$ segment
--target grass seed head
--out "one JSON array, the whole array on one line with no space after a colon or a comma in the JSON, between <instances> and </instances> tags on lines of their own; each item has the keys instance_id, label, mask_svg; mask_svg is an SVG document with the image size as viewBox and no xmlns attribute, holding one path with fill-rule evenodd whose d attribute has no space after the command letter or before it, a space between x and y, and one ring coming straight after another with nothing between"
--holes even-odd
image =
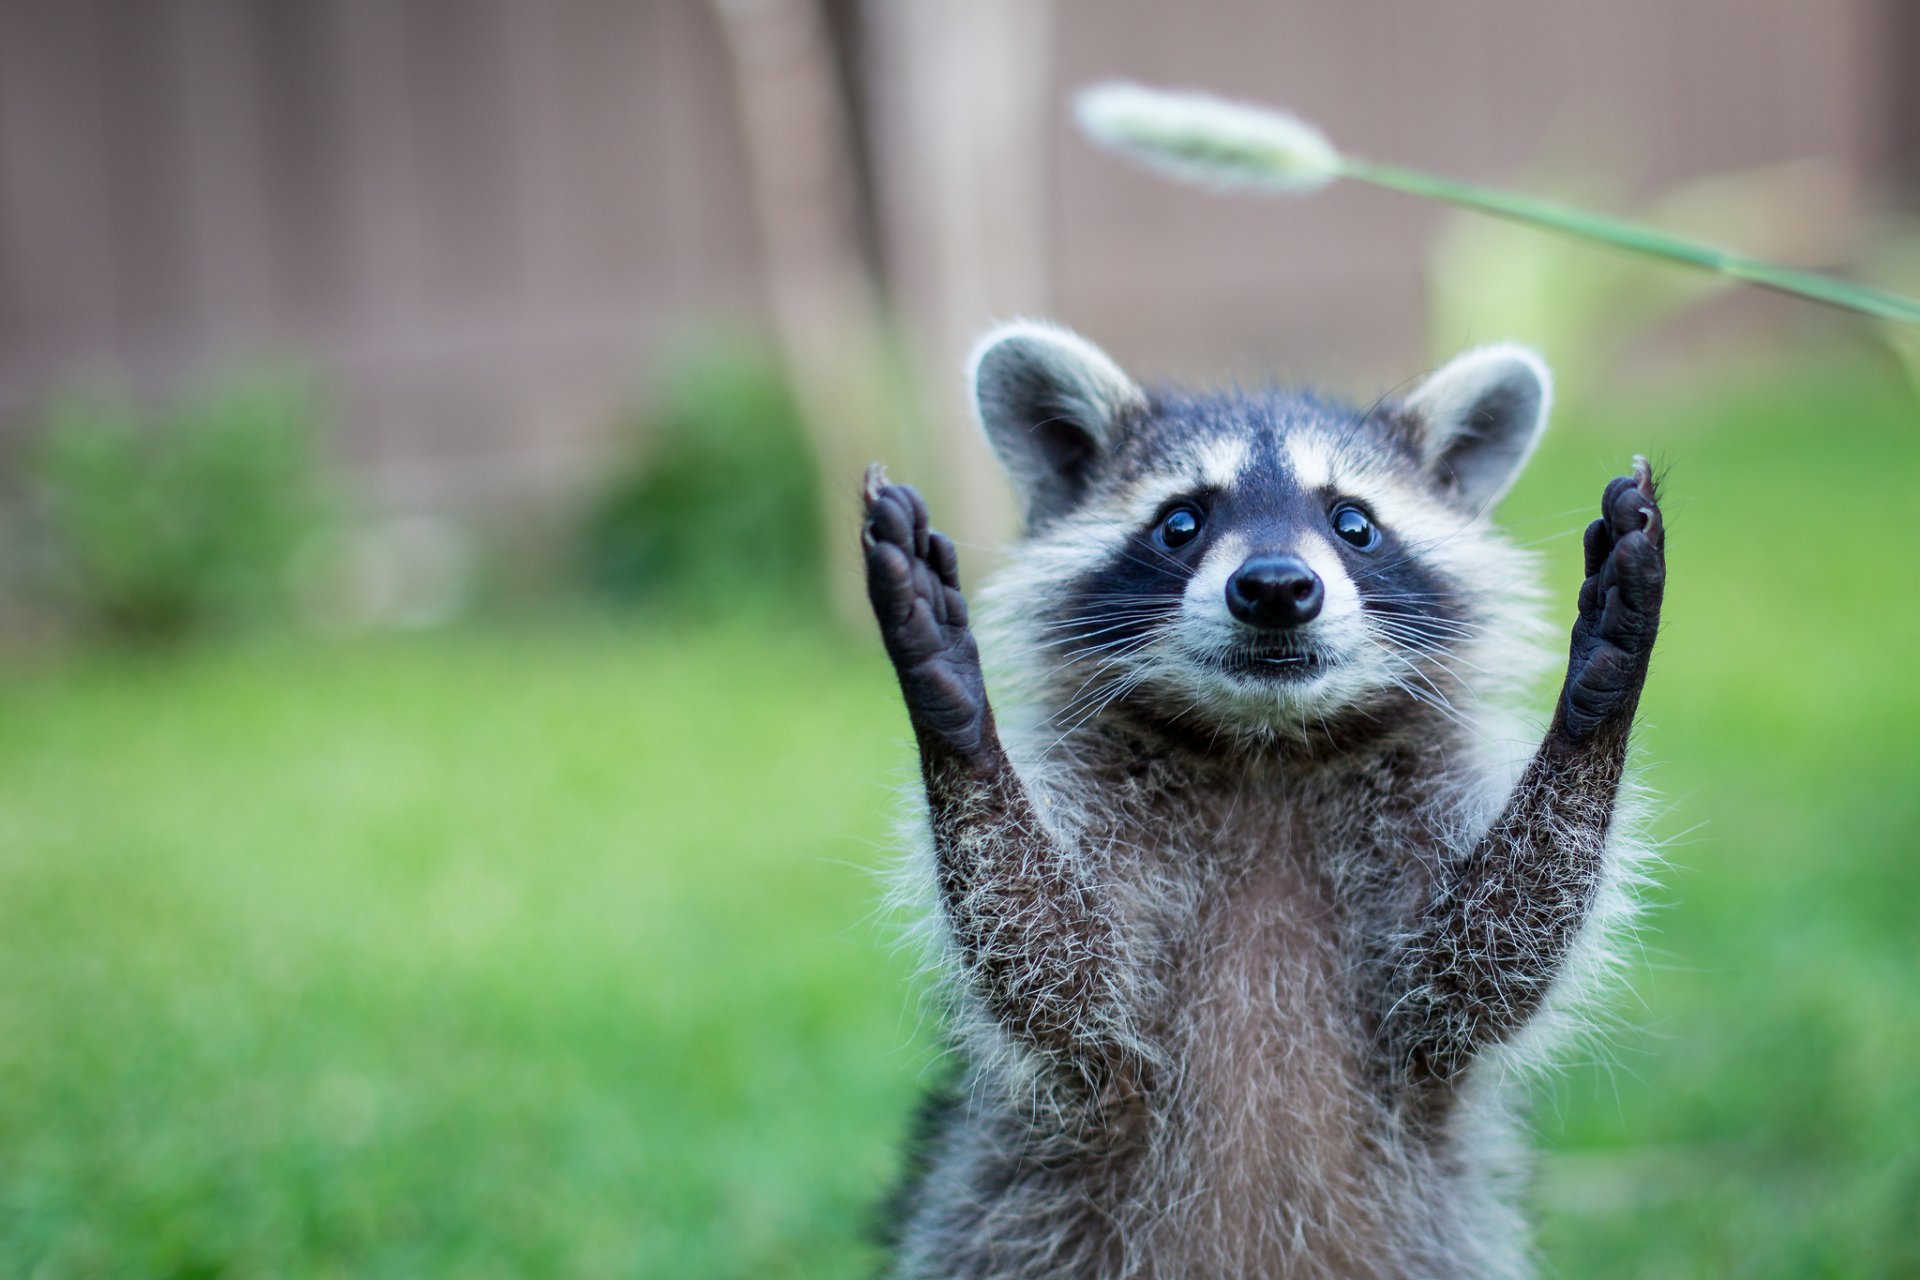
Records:
<instances>
[{"instance_id":1,"label":"grass seed head","mask_svg":"<svg viewBox=\"0 0 1920 1280\"><path fill-rule=\"evenodd\" d=\"M1291 194L1313 192L1341 175L1340 157L1326 137L1313 126L1285 112L1233 102L1202 93L1158 90L1124 82L1091 86L1077 94L1075 106L1080 125L1101 145L1180 179L1217 188L1248 188Z\"/></svg>"}]
</instances>

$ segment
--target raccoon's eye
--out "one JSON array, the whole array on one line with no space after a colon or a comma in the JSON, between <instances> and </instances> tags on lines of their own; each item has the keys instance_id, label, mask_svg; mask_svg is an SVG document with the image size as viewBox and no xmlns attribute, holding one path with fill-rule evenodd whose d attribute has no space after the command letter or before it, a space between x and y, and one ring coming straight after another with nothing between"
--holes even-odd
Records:
<instances>
[{"instance_id":1,"label":"raccoon's eye","mask_svg":"<svg viewBox=\"0 0 1920 1280\"><path fill-rule=\"evenodd\" d=\"M1188 505L1179 505L1166 512L1162 517L1157 529L1157 535L1160 542L1169 549L1177 548L1191 541L1199 532L1202 521L1198 509Z\"/></svg>"},{"instance_id":2,"label":"raccoon's eye","mask_svg":"<svg viewBox=\"0 0 1920 1280\"><path fill-rule=\"evenodd\" d=\"M1341 538L1359 550L1371 550L1378 545L1381 536L1378 529L1364 511L1350 504L1344 504L1334 510L1331 519L1332 527Z\"/></svg>"}]
</instances>

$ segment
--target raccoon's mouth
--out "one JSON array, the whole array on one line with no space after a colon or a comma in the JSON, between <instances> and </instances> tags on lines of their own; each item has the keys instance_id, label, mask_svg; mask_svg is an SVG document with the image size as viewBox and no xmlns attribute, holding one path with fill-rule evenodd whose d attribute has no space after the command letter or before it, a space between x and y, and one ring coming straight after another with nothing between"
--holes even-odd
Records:
<instances>
[{"instance_id":1,"label":"raccoon's mouth","mask_svg":"<svg viewBox=\"0 0 1920 1280\"><path fill-rule=\"evenodd\" d=\"M1238 652L1225 658L1221 665L1232 675L1272 682L1304 682L1320 676L1333 664L1318 654L1309 652L1276 651L1262 652Z\"/></svg>"}]
</instances>

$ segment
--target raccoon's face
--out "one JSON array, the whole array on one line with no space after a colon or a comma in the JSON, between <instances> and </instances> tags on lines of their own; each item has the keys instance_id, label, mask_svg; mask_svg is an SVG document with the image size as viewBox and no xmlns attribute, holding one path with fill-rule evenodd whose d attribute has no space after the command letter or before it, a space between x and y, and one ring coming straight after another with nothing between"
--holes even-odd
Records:
<instances>
[{"instance_id":1,"label":"raccoon's face","mask_svg":"<svg viewBox=\"0 0 1920 1280\"><path fill-rule=\"evenodd\" d=\"M1525 462L1545 420L1549 378L1537 358L1515 347L1482 348L1449 364L1404 401L1354 411L1283 391L1207 396L1145 393L1085 340L1050 326L1019 324L990 333L974 359L980 420L1025 502L1027 533L982 601L1063 728L1113 708L1220 729L1304 736L1345 726L1404 724L1409 714L1459 715L1464 698L1524 669L1528 563L1493 532L1486 513Z\"/></svg>"}]
</instances>

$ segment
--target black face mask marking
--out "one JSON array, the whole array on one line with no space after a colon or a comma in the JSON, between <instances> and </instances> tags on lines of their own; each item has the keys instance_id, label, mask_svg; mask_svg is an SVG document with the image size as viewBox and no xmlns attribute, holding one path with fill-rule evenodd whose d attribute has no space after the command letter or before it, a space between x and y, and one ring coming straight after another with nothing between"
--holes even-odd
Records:
<instances>
[{"instance_id":1,"label":"black face mask marking","mask_svg":"<svg viewBox=\"0 0 1920 1280\"><path fill-rule=\"evenodd\" d=\"M1150 642L1176 619L1189 581L1218 532L1210 508L1210 495L1196 495L1168 502L1150 527L1135 531L1103 565L1073 581L1062 591L1061 606L1051 625L1051 643L1066 658L1120 659Z\"/></svg>"},{"instance_id":2,"label":"black face mask marking","mask_svg":"<svg viewBox=\"0 0 1920 1280\"><path fill-rule=\"evenodd\" d=\"M1420 549L1380 525L1373 525L1374 544L1363 552L1340 543L1363 611L1375 622L1375 632L1395 648L1413 655L1433 656L1437 651L1444 652L1470 622L1452 584L1423 559Z\"/></svg>"},{"instance_id":3,"label":"black face mask marking","mask_svg":"<svg viewBox=\"0 0 1920 1280\"><path fill-rule=\"evenodd\" d=\"M1158 508L1095 565L1053 589L1038 638L1056 662L1076 670L1075 705L1098 706L1109 693L1167 712L1192 705L1199 680L1223 677L1257 686L1309 686L1337 670L1353 668L1347 682L1327 689L1350 705L1326 710L1376 716L1453 676L1447 662L1474 627L1459 587L1425 555L1428 549L1376 514L1366 494L1329 486L1301 488L1287 440L1296 429L1316 433L1336 455L1353 450L1395 470L1414 465L1390 427L1347 412L1336 417L1318 402L1252 398L1232 402L1160 402L1090 483L1082 505L1090 512L1176 468L1198 482L1209 465L1219 488L1170 489ZM1300 566L1293 605L1280 618L1266 588L1234 594L1233 585L1261 587L1259 568L1269 560ZM1194 576L1204 566L1221 581L1206 594L1215 618L1204 637L1179 632L1197 625L1187 603ZM1207 562L1228 538L1236 548L1233 566ZM1232 475L1221 474L1221 458L1233 460ZM1364 632L1352 617L1357 604Z\"/></svg>"}]
</instances>

